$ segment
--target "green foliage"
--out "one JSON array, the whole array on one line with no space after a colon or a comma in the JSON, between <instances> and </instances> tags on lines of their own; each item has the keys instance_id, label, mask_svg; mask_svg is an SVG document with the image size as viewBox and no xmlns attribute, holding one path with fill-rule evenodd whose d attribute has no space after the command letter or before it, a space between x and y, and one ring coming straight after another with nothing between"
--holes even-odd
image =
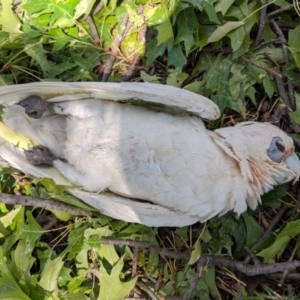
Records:
<instances>
[{"instance_id":1,"label":"green foliage","mask_svg":"<svg viewBox=\"0 0 300 300\"><path fill-rule=\"evenodd\" d=\"M76 81L97 81L99 71L116 44L116 38L126 33L116 52L117 62L109 80L116 81L129 68L136 54L142 58L141 78L145 81L166 84L184 88L205 95L217 103L224 115L220 122L224 122L228 108L237 112L246 120L247 115L246 104L255 105L266 95L270 100L278 100L278 92L273 75L267 71L275 66L266 58L265 53L281 64L284 60L282 49L271 43L254 50L253 44L258 28L261 3L253 0L227 0L223 1L207 0L155 0L123 1L109 0L103 1L104 6L93 18L101 42L96 42L85 16L91 13L98 4L98 0L55 0L45 1L23 0L20 5L14 5L12 0L2 0L1 4L0 27L0 85L41 80ZM103 216L66 192L66 186L58 186L51 179L30 180L23 184L15 180L16 170L9 168L0 168L0 191L7 193L18 192L43 199L52 198L77 208L93 211L93 218L79 218L67 213L52 211L60 223L49 231L43 229L38 220L46 213L37 209L32 210L19 206L10 207L0 203L0 299L124 299L139 280L160 296L173 295L184 296L196 274L195 263L202 254L228 255L236 259L243 259L246 255L244 247L248 246L265 262L279 261L284 256L289 244L299 242L300 230L299 217L291 207L283 222L264 242L256 244L264 229L264 220L285 201L292 201L286 191L286 187L281 187L263 197L263 204L257 209L262 213L248 212L237 218L233 213L210 220L205 226L197 225L164 232L136 224L129 224ZM295 98L298 108L300 104L299 76L300 60L300 26L294 10L276 16L281 24L295 27L287 33L287 46L290 63L281 68L281 74L295 86ZM177 251L184 251L191 254L190 260L185 262L163 258L154 251L142 249L138 251L139 273L131 279L131 261L134 255L129 247L105 245L99 240L107 235L125 239L140 240L162 245ZM209 266L203 269L202 275L192 295L191 299L223 299L220 291L224 290L233 297L236 292L225 288L222 282L231 279L223 269ZM242 294L245 299L275 299L277 294L269 290L262 292L250 291L243 287ZM157 292L149 277L158 278L164 261L162 285ZM262 37L266 41L277 38L271 27L267 23ZM285 1L270 1L274 7L284 7L290 4ZM300 122L299 109L289 115L292 119ZM140 31L145 22L148 30L146 37L140 37ZM124 19L128 15L130 27L125 29ZM155 74L150 73L148 66L157 70Z\"/></svg>"}]
</instances>

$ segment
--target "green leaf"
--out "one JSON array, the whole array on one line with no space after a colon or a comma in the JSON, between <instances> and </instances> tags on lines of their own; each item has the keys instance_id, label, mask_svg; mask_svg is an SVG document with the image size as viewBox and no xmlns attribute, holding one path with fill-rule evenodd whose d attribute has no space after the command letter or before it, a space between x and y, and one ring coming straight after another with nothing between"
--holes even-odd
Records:
<instances>
[{"instance_id":1,"label":"green leaf","mask_svg":"<svg viewBox=\"0 0 300 300\"><path fill-rule=\"evenodd\" d=\"M194 44L194 34L197 29L198 29L199 25L199 23L195 14L194 10L192 7L185 9L179 13L179 14L176 21L179 26L178 27L178 33L176 37L175 43L178 43L183 42L185 47L186 55L188 55L191 49Z\"/></svg>"},{"instance_id":2,"label":"green leaf","mask_svg":"<svg viewBox=\"0 0 300 300\"><path fill-rule=\"evenodd\" d=\"M243 21L230 21L221 26L218 27L212 34L208 39L208 43L216 42L220 40L225 36L231 31L245 24L244 23Z\"/></svg>"},{"instance_id":3,"label":"green leaf","mask_svg":"<svg viewBox=\"0 0 300 300\"><path fill-rule=\"evenodd\" d=\"M168 48L168 66L174 66L176 69L177 70L181 71L183 67L186 63L186 58L184 54L180 45L170 45Z\"/></svg>"},{"instance_id":4,"label":"green leaf","mask_svg":"<svg viewBox=\"0 0 300 300\"><path fill-rule=\"evenodd\" d=\"M22 33L23 32L18 29L21 27L21 23L18 17L13 11L12 9L12 5L13 1L11 0L3 0L1 1L1 5L2 11L0 17L0 25L2 25L2 31L10 33L10 36L13 41L18 35Z\"/></svg>"},{"instance_id":5,"label":"green leaf","mask_svg":"<svg viewBox=\"0 0 300 300\"><path fill-rule=\"evenodd\" d=\"M43 233L43 229L41 227L36 221L32 215L30 211L26 211L27 220L27 224L24 225L22 233L20 238L25 240L26 242L26 249L24 253L25 254L32 253L32 252L35 247L36 243L39 239Z\"/></svg>"},{"instance_id":6,"label":"green leaf","mask_svg":"<svg viewBox=\"0 0 300 300\"><path fill-rule=\"evenodd\" d=\"M0 246L0 268L1 272L0 277L0 299L19 299L30 300L22 291L12 275L9 271L7 267L6 261L3 254L2 248Z\"/></svg>"},{"instance_id":7,"label":"green leaf","mask_svg":"<svg viewBox=\"0 0 300 300\"><path fill-rule=\"evenodd\" d=\"M181 87L183 83L189 76L187 73L172 71L174 70L169 70L170 73L167 79L167 85L171 85L177 87Z\"/></svg>"},{"instance_id":8,"label":"green leaf","mask_svg":"<svg viewBox=\"0 0 300 300\"><path fill-rule=\"evenodd\" d=\"M59 274L64 264L63 257L64 259L64 252L62 252L58 257L52 260L49 258L46 263L42 273L41 278L38 284L43 290L48 292L52 292L57 289L57 282Z\"/></svg>"},{"instance_id":9,"label":"green leaf","mask_svg":"<svg viewBox=\"0 0 300 300\"><path fill-rule=\"evenodd\" d=\"M202 253L201 244L199 240L198 239L194 245L194 249L191 254L190 258L187 264L190 265L191 265L197 262L200 257Z\"/></svg>"},{"instance_id":10,"label":"green leaf","mask_svg":"<svg viewBox=\"0 0 300 300\"><path fill-rule=\"evenodd\" d=\"M89 15L94 4L95 4L96 0L81 0L77 5L75 8L74 20L75 19L77 19L83 15Z\"/></svg>"},{"instance_id":11,"label":"green leaf","mask_svg":"<svg viewBox=\"0 0 300 300\"><path fill-rule=\"evenodd\" d=\"M262 227L257 223L255 219L246 212L247 213L242 214L242 216L246 225L246 229L247 233L246 242L247 246L252 247L257 241L260 238L264 231Z\"/></svg>"},{"instance_id":12,"label":"green leaf","mask_svg":"<svg viewBox=\"0 0 300 300\"><path fill-rule=\"evenodd\" d=\"M51 67L48 60L47 59L46 55L47 51L45 51L41 43L37 43L39 44L31 44L27 45L24 49L25 53L32 57L33 61L36 62L43 71L44 73L45 74L50 71Z\"/></svg>"},{"instance_id":13,"label":"green leaf","mask_svg":"<svg viewBox=\"0 0 300 300\"><path fill-rule=\"evenodd\" d=\"M223 15L224 16L229 8L233 4L235 0L218 0L215 6L215 11L217 12L221 12Z\"/></svg>"},{"instance_id":14,"label":"green leaf","mask_svg":"<svg viewBox=\"0 0 300 300\"><path fill-rule=\"evenodd\" d=\"M288 45L293 48L297 51L300 51L300 38L299 40L300 32L300 25L298 25L295 29L289 30L288 35Z\"/></svg>"},{"instance_id":15,"label":"green leaf","mask_svg":"<svg viewBox=\"0 0 300 300\"><path fill-rule=\"evenodd\" d=\"M101 280L100 285L100 292L98 300L112 300L110 299L119 300L123 300L135 286L138 277L136 277L126 282L120 282L120 274L122 270L124 265L123 261L124 257L121 257L118 261L113 267L109 275L102 263L101 262L100 275Z\"/></svg>"},{"instance_id":16,"label":"green leaf","mask_svg":"<svg viewBox=\"0 0 300 300\"><path fill-rule=\"evenodd\" d=\"M296 105L296 109L297 108L294 112L289 113L290 116L295 122L300 123L300 94L299 94L295 92L294 93Z\"/></svg>"},{"instance_id":17,"label":"green leaf","mask_svg":"<svg viewBox=\"0 0 300 300\"><path fill-rule=\"evenodd\" d=\"M231 45L233 53L234 52L238 50L242 45L244 40L245 35L245 31L243 27L242 26L234 30L228 34L228 36L231 40Z\"/></svg>"},{"instance_id":18,"label":"green leaf","mask_svg":"<svg viewBox=\"0 0 300 300\"><path fill-rule=\"evenodd\" d=\"M14 209L13 209L5 215L4 216L0 218L0 222L2 226L6 228L12 224L13 223L16 216L20 211L22 208L22 206L21 205Z\"/></svg>"},{"instance_id":19,"label":"green leaf","mask_svg":"<svg viewBox=\"0 0 300 300\"><path fill-rule=\"evenodd\" d=\"M205 0L202 3L202 5L209 18L210 21L215 23L217 24L221 24L217 16L215 9L211 3L209 1Z\"/></svg>"},{"instance_id":20,"label":"green leaf","mask_svg":"<svg viewBox=\"0 0 300 300\"><path fill-rule=\"evenodd\" d=\"M157 45L159 46L164 43L170 40L173 40L174 38L173 30L170 19L168 17L166 20L156 27L157 32L158 30L157 41Z\"/></svg>"},{"instance_id":21,"label":"green leaf","mask_svg":"<svg viewBox=\"0 0 300 300\"><path fill-rule=\"evenodd\" d=\"M216 103L219 107L222 112L226 107L232 107L231 95L228 82L229 72L232 63L229 58L223 59L223 57L219 56L211 67L207 74L207 85L206 83L207 88L211 90L212 94L211 97Z\"/></svg>"}]
</instances>

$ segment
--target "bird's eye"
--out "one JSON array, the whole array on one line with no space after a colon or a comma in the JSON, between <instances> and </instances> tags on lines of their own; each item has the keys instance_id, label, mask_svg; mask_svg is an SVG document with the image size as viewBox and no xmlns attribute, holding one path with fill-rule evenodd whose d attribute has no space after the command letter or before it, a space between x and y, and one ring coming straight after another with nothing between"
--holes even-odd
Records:
<instances>
[{"instance_id":1,"label":"bird's eye","mask_svg":"<svg viewBox=\"0 0 300 300\"><path fill-rule=\"evenodd\" d=\"M285 151L285 147L283 142L281 138L279 137L274 137L271 142L269 148L267 149L267 153L270 159L275 162L279 163L281 162Z\"/></svg>"},{"instance_id":2,"label":"bird's eye","mask_svg":"<svg viewBox=\"0 0 300 300\"><path fill-rule=\"evenodd\" d=\"M282 141L276 141L275 144L276 145L278 150L281 152L285 152L285 145L284 147L283 143L280 142Z\"/></svg>"}]
</instances>

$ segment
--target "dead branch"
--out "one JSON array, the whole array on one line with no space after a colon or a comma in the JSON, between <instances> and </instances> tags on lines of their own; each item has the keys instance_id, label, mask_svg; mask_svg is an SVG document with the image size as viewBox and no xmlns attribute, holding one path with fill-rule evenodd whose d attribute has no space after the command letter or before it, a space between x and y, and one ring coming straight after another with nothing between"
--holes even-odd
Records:
<instances>
[{"instance_id":1,"label":"dead branch","mask_svg":"<svg viewBox=\"0 0 300 300\"><path fill-rule=\"evenodd\" d=\"M123 24L125 27L125 28L122 34L118 35L120 34L117 33L113 43L111 54L107 59L105 63L104 70L102 78L102 82L107 82L111 73L114 63L116 59L116 54L118 53L119 49L119 48L127 30L129 22L129 16L127 12L126 12L123 18Z\"/></svg>"},{"instance_id":2,"label":"dead branch","mask_svg":"<svg viewBox=\"0 0 300 300\"><path fill-rule=\"evenodd\" d=\"M250 265L243 262L238 261L223 257L217 256L206 255L202 255L199 260L198 263L199 266L204 266L209 264L214 265L218 265L226 267L232 270L241 272L248 276L251 276L267 274L282 272L285 270L289 270L294 269L300 266L300 261L295 261L279 263L270 264ZM187 253L180 253L161 248L150 243L149 242L141 241L126 240L110 238L102 238L101 241L104 244L123 245L141 247L151 249L162 255L173 258L178 259L188 260L191 256Z\"/></svg>"},{"instance_id":3,"label":"dead branch","mask_svg":"<svg viewBox=\"0 0 300 300\"><path fill-rule=\"evenodd\" d=\"M276 16L274 15L281 14L283 12L290 10L294 8L294 4L293 4L286 6L269 13L267 16L270 18ZM299 1L298 3L300 3Z\"/></svg>"},{"instance_id":4,"label":"dead branch","mask_svg":"<svg viewBox=\"0 0 300 300\"><path fill-rule=\"evenodd\" d=\"M284 35L282 31L274 19L271 19L271 22L281 42L285 64L285 66L288 66L289 62L289 59L287 47L287 42ZM289 79L287 79L288 90L289 100L290 106L289 107L294 111L296 108L294 94L294 89L292 84L291 84Z\"/></svg>"},{"instance_id":5,"label":"dead branch","mask_svg":"<svg viewBox=\"0 0 300 300\"><path fill-rule=\"evenodd\" d=\"M137 281L136 284L140 289L147 293L148 296L153 300L159 300L156 296L143 282L139 281Z\"/></svg>"},{"instance_id":6,"label":"dead branch","mask_svg":"<svg viewBox=\"0 0 300 300\"><path fill-rule=\"evenodd\" d=\"M292 111L293 109L293 107L289 97L287 93L286 92L282 78L282 74L281 76L278 76L274 75L277 88L280 96L286 104ZM267 53L265 53L266 56L275 66L273 70L278 74L280 74L280 67L278 63Z\"/></svg>"},{"instance_id":7,"label":"dead branch","mask_svg":"<svg viewBox=\"0 0 300 300\"><path fill-rule=\"evenodd\" d=\"M188 253L183 253L171 251L170 250L161 248L149 242L143 241L129 240L123 239L107 238L105 237L101 239L101 243L105 244L118 245L122 245L134 247L140 247L149 249L153 250L159 254L163 256L164 256L176 259L189 260L190 256Z\"/></svg>"},{"instance_id":8,"label":"dead branch","mask_svg":"<svg viewBox=\"0 0 300 300\"><path fill-rule=\"evenodd\" d=\"M99 45L101 41L98 31L94 22L93 18L90 15L86 17L86 21L87 21L90 27L93 39L95 44L98 45Z\"/></svg>"},{"instance_id":9,"label":"dead branch","mask_svg":"<svg viewBox=\"0 0 300 300\"><path fill-rule=\"evenodd\" d=\"M197 264L197 270L195 275L191 282L189 287L186 293L183 298L183 300L187 300L191 299L192 294L194 290L195 290L198 283L202 275L204 268L204 266L200 264L200 259Z\"/></svg>"},{"instance_id":10,"label":"dead branch","mask_svg":"<svg viewBox=\"0 0 300 300\"><path fill-rule=\"evenodd\" d=\"M251 59L249 59L243 55L242 58L245 61L255 66L264 70L270 74L276 77L276 76L278 77L282 77L282 75L280 73L273 69L267 68L267 67L262 65Z\"/></svg>"},{"instance_id":11,"label":"dead branch","mask_svg":"<svg viewBox=\"0 0 300 300\"><path fill-rule=\"evenodd\" d=\"M259 29L254 43L255 47L258 46L262 38L263 33L265 26L266 20L267 6L263 6L263 8L261 10L260 14Z\"/></svg>"},{"instance_id":12,"label":"dead branch","mask_svg":"<svg viewBox=\"0 0 300 300\"><path fill-rule=\"evenodd\" d=\"M87 211L79 209L71 208L66 204L54 200L48 199L43 199L37 198L18 195L13 195L2 193L0 195L0 202L3 203L13 205L17 205L30 206L42 208L49 210L54 210L63 211L71 214L77 216L91 216L91 213Z\"/></svg>"}]
</instances>

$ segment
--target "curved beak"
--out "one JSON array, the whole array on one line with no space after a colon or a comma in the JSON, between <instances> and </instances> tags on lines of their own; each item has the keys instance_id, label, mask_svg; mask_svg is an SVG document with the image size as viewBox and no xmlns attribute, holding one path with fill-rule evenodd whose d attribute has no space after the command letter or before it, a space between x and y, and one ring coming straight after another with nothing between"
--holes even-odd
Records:
<instances>
[{"instance_id":1,"label":"curved beak","mask_svg":"<svg viewBox=\"0 0 300 300\"><path fill-rule=\"evenodd\" d=\"M300 162L298 157L294 152L293 154L287 157L285 161L286 163L287 168L293 172L294 176L293 184L295 184L298 179L299 179L300 171Z\"/></svg>"}]
</instances>

